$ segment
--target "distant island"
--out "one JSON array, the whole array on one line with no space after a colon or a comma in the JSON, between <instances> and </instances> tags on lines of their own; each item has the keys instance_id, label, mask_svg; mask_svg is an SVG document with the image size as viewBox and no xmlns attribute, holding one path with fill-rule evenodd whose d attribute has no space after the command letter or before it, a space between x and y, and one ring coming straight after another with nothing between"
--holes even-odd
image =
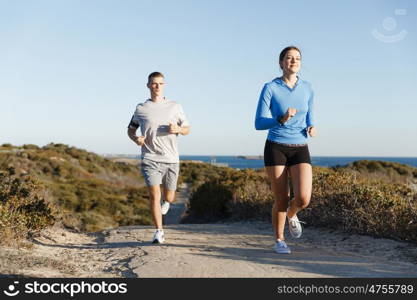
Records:
<instances>
[{"instance_id":1,"label":"distant island","mask_svg":"<svg viewBox=\"0 0 417 300\"><path fill-rule=\"evenodd\" d=\"M261 155L257 155L259 156L238 156L236 157L242 159L255 160L262 160L263 158L263 156Z\"/></svg>"}]
</instances>

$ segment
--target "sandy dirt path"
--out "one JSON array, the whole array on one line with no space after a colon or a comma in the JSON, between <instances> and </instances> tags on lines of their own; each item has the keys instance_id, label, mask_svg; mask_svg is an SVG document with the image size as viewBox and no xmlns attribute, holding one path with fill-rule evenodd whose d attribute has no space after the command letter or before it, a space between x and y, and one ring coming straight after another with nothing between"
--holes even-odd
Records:
<instances>
[{"instance_id":1,"label":"sandy dirt path","mask_svg":"<svg viewBox=\"0 0 417 300\"><path fill-rule=\"evenodd\" d=\"M105 240L110 243L122 243L124 235L128 232L134 236L137 243L137 254L129 261L129 266L133 273L140 277L417 277L417 265L411 262L410 257L412 253L410 245L389 240L344 234L322 229L305 229L305 238L294 240L289 239L288 243L292 250L292 255L277 255L272 250L273 245L269 224L252 222L248 223L181 225L170 225L166 230L166 244L158 246L153 245L148 241L154 230L150 228L133 228L115 233L111 232ZM321 240L326 236L326 242L316 243L316 240Z\"/></svg>"}]
</instances>

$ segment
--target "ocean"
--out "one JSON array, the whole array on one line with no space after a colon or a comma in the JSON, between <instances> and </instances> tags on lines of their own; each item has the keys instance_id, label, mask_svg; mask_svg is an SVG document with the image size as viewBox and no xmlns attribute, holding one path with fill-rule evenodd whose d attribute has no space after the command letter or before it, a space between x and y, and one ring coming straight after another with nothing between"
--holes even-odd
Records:
<instances>
[{"instance_id":1,"label":"ocean","mask_svg":"<svg viewBox=\"0 0 417 300\"><path fill-rule=\"evenodd\" d=\"M313 156L312 159L312 164L318 166L326 167L339 166L347 165L348 163L360 160L375 160L384 161L395 162L412 166L417 168L417 157L347 157ZM264 168L263 159L250 159L240 158L237 156L201 156L183 155L185 156L180 156L180 160L191 160L207 162L214 162L218 164L226 165L229 167L238 169L251 168L255 169Z\"/></svg>"}]
</instances>

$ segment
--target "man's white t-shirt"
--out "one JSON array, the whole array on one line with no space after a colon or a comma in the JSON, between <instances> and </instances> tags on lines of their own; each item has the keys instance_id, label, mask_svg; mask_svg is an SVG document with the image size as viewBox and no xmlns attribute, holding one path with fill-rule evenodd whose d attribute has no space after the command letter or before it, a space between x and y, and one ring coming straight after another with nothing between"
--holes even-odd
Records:
<instances>
[{"instance_id":1,"label":"man's white t-shirt","mask_svg":"<svg viewBox=\"0 0 417 300\"><path fill-rule=\"evenodd\" d=\"M145 137L145 142L142 148L142 159L147 159L158 162L169 163L179 163L179 158L177 138L178 134L169 134L169 124L172 123L182 126L189 126L189 123L185 115L181 105L173 101L166 99L156 102L149 99L142 103L138 104L131 120L129 127L137 129L139 126L141 131L141 135Z\"/></svg>"}]
</instances>

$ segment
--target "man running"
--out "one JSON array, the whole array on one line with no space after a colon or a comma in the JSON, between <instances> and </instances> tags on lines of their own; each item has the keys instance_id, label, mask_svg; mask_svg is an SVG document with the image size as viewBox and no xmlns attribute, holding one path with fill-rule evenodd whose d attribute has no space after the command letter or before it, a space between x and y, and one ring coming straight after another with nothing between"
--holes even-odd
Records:
<instances>
[{"instance_id":1,"label":"man running","mask_svg":"<svg viewBox=\"0 0 417 300\"><path fill-rule=\"evenodd\" d=\"M164 243L165 239L163 229L162 218L169 210L170 203L174 202L179 172L179 157L177 139L178 135L188 135L190 131L189 123L184 113L181 105L164 97L164 75L159 72L153 72L148 77L148 81L147 86L150 91L151 98L142 103L138 104L128 127L128 135L137 145L141 146L141 171L144 177L150 196L150 207L156 231L152 240L153 243ZM163 186L163 196L164 200L161 206L161 183ZM141 135L137 137L136 132L140 126Z\"/></svg>"}]
</instances>

